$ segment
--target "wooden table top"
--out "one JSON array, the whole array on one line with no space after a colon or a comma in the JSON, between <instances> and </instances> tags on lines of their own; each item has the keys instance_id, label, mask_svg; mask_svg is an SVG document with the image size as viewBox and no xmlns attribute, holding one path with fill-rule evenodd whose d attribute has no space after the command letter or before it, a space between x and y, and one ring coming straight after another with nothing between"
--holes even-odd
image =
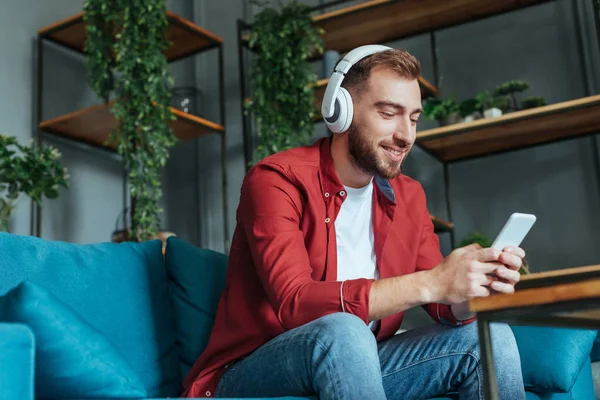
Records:
<instances>
[{"instance_id":1,"label":"wooden table top","mask_svg":"<svg viewBox=\"0 0 600 400\"><path fill-rule=\"evenodd\" d=\"M577 300L592 299L600 299L600 265L593 265L584 267L572 268L531 274L521 276L521 280L515 287L515 294L496 294L483 298L476 298L469 301L469 309L473 312L480 312L540 305ZM594 310L580 312L582 318L600 319L600 311Z\"/></svg>"}]
</instances>

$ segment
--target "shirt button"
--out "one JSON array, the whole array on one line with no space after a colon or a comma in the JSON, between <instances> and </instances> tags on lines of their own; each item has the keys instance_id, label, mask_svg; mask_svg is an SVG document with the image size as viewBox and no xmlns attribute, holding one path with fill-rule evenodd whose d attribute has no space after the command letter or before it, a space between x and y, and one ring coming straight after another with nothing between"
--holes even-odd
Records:
<instances>
[{"instance_id":1,"label":"shirt button","mask_svg":"<svg viewBox=\"0 0 600 400\"><path fill-rule=\"evenodd\" d=\"M209 397L211 396L211 392L210 391L206 391L205 395L206 393L206 396L210 396Z\"/></svg>"},{"instance_id":2,"label":"shirt button","mask_svg":"<svg viewBox=\"0 0 600 400\"><path fill-rule=\"evenodd\" d=\"M340 196L345 196L345 190L344 192L343 190L339 192Z\"/></svg>"},{"instance_id":3,"label":"shirt button","mask_svg":"<svg viewBox=\"0 0 600 400\"><path fill-rule=\"evenodd\" d=\"M324 195L326 198L330 196L330 195L327 191Z\"/></svg>"},{"instance_id":4,"label":"shirt button","mask_svg":"<svg viewBox=\"0 0 600 400\"><path fill-rule=\"evenodd\" d=\"M325 223L329 223L330 222L330 218L327 217L325 220Z\"/></svg>"}]
</instances>

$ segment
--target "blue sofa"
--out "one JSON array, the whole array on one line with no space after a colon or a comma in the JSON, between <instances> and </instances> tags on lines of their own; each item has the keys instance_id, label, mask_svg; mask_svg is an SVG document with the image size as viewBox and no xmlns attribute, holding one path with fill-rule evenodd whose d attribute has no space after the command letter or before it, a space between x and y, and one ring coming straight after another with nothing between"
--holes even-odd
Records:
<instances>
[{"instance_id":1,"label":"blue sofa","mask_svg":"<svg viewBox=\"0 0 600 400\"><path fill-rule=\"evenodd\" d=\"M160 240L138 243L81 245L43 240L38 238L0 233L0 397L9 399L58 398L157 398L176 397L182 392L181 380L206 346L219 296L224 286L227 257L223 254L195 247L175 237L169 239L164 257ZM530 399L594 399L590 360L596 331L524 327L513 327L522 357L522 370Z\"/></svg>"}]
</instances>

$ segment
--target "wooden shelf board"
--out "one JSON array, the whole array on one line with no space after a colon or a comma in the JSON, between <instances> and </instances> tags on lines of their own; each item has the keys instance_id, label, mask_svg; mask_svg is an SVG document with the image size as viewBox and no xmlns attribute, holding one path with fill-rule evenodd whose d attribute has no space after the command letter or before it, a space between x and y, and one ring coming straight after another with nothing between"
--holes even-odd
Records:
<instances>
[{"instance_id":1,"label":"wooden shelf board","mask_svg":"<svg viewBox=\"0 0 600 400\"><path fill-rule=\"evenodd\" d=\"M49 120L40 123L40 128L51 133L89 144L115 150L115 144L105 144L116 124L116 121L110 112L108 107L103 104L100 104ZM195 138L212 132L223 133L225 128L221 125L193 115L185 113L172 107L171 110L176 116L177 120L170 123L173 132L178 139L183 141Z\"/></svg>"},{"instance_id":2,"label":"wooden shelf board","mask_svg":"<svg viewBox=\"0 0 600 400\"><path fill-rule=\"evenodd\" d=\"M589 134L600 132L600 95L583 98L505 114L498 118L477 120L472 122L456 124L424 131L418 132L416 141L418 145L440 160L445 162L462 160L484 155L492 154Z\"/></svg>"},{"instance_id":3,"label":"wooden shelf board","mask_svg":"<svg viewBox=\"0 0 600 400\"><path fill-rule=\"evenodd\" d=\"M167 39L173 43L165 52L168 61L173 61L214 47L222 43L222 39L216 35L167 10L167 14L169 25ZM53 24L47 27L38 30L38 34L67 47L79 52L83 53L86 39L85 24L83 20L84 13L83 12Z\"/></svg>"},{"instance_id":4,"label":"wooden shelf board","mask_svg":"<svg viewBox=\"0 0 600 400\"><path fill-rule=\"evenodd\" d=\"M562 302L574 301L586 299L600 299L600 278L578 282L562 284L559 283L554 285L518 291L512 294L495 294L488 297L473 298L469 302L469 310L473 312L481 312L534 306Z\"/></svg>"},{"instance_id":5,"label":"wooden shelf board","mask_svg":"<svg viewBox=\"0 0 600 400\"><path fill-rule=\"evenodd\" d=\"M361 45L369 44L382 43L460 24L532 5L540 4L550 0L504 0L500 1L464 0L443 1L439 0L373 0L312 17L313 21L325 30L325 48L338 51L343 53Z\"/></svg>"},{"instance_id":6,"label":"wooden shelf board","mask_svg":"<svg viewBox=\"0 0 600 400\"><path fill-rule=\"evenodd\" d=\"M442 232L448 232L452 231L454 227L453 223L442 220L437 217L430 215L432 221L434 225L434 230L439 233Z\"/></svg>"}]
</instances>

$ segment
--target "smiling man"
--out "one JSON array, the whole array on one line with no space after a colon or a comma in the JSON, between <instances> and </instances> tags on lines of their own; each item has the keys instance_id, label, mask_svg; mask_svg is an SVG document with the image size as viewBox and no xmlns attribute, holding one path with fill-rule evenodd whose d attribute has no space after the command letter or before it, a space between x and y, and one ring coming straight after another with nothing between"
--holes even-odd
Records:
<instances>
[{"instance_id":1,"label":"smiling man","mask_svg":"<svg viewBox=\"0 0 600 400\"><path fill-rule=\"evenodd\" d=\"M230 254L225 291L221 297L209 345L185 379L186 397L260 397L317 395L320 399L426 399L455 392L463 399L483 399L483 378L475 316L468 313L466 302L473 297L489 295L492 291L512 293L524 255L522 248L507 248L502 252L473 245L455 250L444 259L427 209L425 194L420 184L401 173L402 164L415 142L417 121L421 113L418 60L405 51L386 48L365 56L363 47L350 53L340 64L352 67L338 76L325 100L334 93L336 109L325 117L334 134L315 143L267 157L251 169L244 180ZM504 399L525 399L518 349L510 327L497 323L491 327L499 389ZM405 309L422 306L436 323L427 327L395 335L401 325Z\"/></svg>"}]
</instances>

